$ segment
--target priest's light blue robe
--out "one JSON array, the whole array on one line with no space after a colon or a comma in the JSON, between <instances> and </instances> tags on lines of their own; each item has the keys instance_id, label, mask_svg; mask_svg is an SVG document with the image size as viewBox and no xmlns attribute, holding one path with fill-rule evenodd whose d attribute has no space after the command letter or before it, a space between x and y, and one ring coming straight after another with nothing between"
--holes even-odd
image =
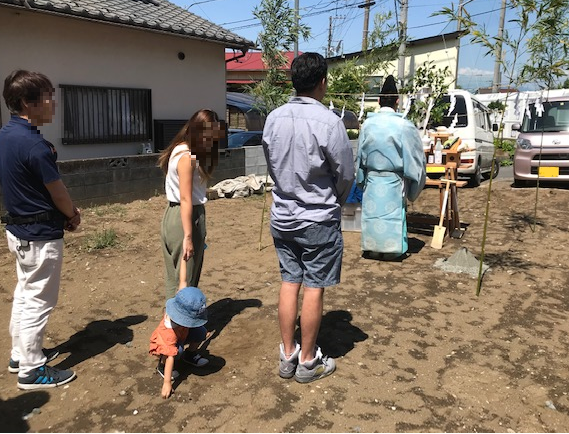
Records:
<instances>
[{"instance_id":1,"label":"priest's light blue robe","mask_svg":"<svg viewBox=\"0 0 569 434\"><path fill-rule=\"evenodd\" d=\"M383 108L377 113L369 113L360 131L358 153L356 163L356 184L363 189L361 235L361 247L363 251L404 254L408 249L406 214L406 200L414 201L419 195L425 185L426 175L426 163L422 144L418 130L412 123L390 109Z\"/></svg>"}]
</instances>

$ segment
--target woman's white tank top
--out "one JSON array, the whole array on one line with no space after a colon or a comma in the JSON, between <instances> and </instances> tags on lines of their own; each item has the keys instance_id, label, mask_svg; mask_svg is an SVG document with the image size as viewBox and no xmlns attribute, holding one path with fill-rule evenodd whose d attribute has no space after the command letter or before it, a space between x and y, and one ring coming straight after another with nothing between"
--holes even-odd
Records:
<instances>
[{"instance_id":1,"label":"woman's white tank top","mask_svg":"<svg viewBox=\"0 0 569 434\"><path fill-rule=\"evenodd\" d=\"M186 144L180 144L174 148L169 159L168 168L165 181L165 188L166 196L169 202L180 203L180 185L179 180L178 165L180 158L184 155L191 155L189 148ZM194 171L193 176L192 205L204 204L207 202L206 191L207 188L206 181L202 179L198 169L199 165L199 161Z\"/></svg>"}]
</instances>

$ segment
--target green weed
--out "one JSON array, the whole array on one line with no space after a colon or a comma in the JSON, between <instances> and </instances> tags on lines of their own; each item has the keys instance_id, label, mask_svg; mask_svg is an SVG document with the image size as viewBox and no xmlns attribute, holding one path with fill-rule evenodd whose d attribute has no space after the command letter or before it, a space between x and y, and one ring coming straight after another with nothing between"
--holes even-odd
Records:
<instances>
[{"instance_id":1,"label":"green weed","mask_svg":"<svg viewBox=\"0 0 569 434\"><path fill-rule=\"evenodd\" d=\"M95 215L100 217L112 215L117 215L120 217L124 217L127 211L125 206L121 204L108 204L104 206L94 207L93 211Z\"/></svg>"},{"instance_id":2,"label":"green weed","mask_svg":"<svg viewBox=\"0 0 569 434\"><path fill-rule=\"evenodd\" d=\"M88 251L96 250L114 247L118 244L117 236L114 229L111 228L102 230L88 236L87 236L85 244Z\"/></svg>"}]
</instances>

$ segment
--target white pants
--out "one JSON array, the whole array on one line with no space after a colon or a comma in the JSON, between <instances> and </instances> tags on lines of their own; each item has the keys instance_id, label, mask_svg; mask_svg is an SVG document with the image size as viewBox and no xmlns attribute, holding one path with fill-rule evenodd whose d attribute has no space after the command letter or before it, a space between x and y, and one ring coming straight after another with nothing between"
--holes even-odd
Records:
<instances>
[{"instance_id":1,"label":"white pants","mask_svg":"<svg viewBox=\"0 0 569 434\"><path fill-rule=\"evenodd\" d=\"M55 307L58 297L63 256L63 238L55 240L43 241L24 241L17 238L10 232L6 230L9 250L16 256L17 282L15 289L10 325L10 332L12 339L11 359L19 362L19 377L26 377L32 370L45 364L46 358L42 351L43 337L51 310Z\"/></svg>"}]
</instances>

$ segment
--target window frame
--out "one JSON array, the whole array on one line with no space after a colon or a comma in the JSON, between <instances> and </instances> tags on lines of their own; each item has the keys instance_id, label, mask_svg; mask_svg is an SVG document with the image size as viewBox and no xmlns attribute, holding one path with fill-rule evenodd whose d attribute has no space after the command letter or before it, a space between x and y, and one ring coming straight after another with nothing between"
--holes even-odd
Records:
<instances>
[{"instance_id":1,"label":"window frame","mask_svg":"<svg viewBox=\"0 0 569 434\"><path fill-rule=\"evenodd\" d=\"M61 84L63 124L62 145L130 143L152 141L152 100L151 89L140 88L110 87L83 85L73 85Z\"/></svg>"}]
</instances>

